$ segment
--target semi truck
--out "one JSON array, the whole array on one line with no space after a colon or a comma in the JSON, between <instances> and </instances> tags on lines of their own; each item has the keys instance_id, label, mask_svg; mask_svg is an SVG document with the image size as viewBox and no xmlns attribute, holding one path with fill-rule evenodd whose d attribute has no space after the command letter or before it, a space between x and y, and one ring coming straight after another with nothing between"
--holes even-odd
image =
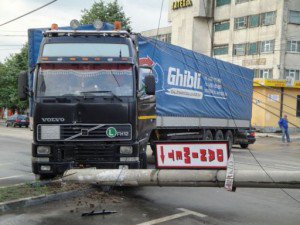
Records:
<instances>
[{"instance_id":1,"label":"semi truck","mask_svg":"<svg viewBox=\"0 0 300 225\"><path fill-rule=\"evenodd\" d=\"M209 57L183 48L122 30L118 22L113 25L97 21L92 25L80 25L72 20L71 26L59 28L55 23L48 29L29 29L29 70L19 75L19 97L23 100L29 97L31 114L33 123L32 164L33 173L45 179L64 173L67 169L92 167L101 168L147 168L146 148L149 143L155 154L155 142L166 140L228 140L229 144L239 144L246 148L251 141L246 134L250 128L253 72L248 69Z\"/></svg>"}]
</instances>

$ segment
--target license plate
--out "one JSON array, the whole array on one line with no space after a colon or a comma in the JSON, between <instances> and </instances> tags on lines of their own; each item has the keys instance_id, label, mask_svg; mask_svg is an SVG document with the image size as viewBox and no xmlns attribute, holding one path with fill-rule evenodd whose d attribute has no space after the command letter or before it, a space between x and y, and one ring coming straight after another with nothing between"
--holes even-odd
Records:
<instances>
[{"instance_id":1,"label":"license plate","mask_svg":"<svg viewBox=\"0 0 300 225\"><path fill-rule=\"evenodd\" d=\"M26 120L21 120L21 122L26 122Z\"/></svg>"},{"instance_id":2,"label":"license plate","mask_svg":"<svg viewBox=\"0 0 300 225\"><path fill-rule=\"evenodd\" d=\"M182 142L178 143L174 142L164 142L156 143L156 156L157 168L162 169L176 169L201 168L205 168L226 169L229 156L228 152L228 142L224 141L219 142L215 141L213 142Z\"/></svg>"}]
</instances>

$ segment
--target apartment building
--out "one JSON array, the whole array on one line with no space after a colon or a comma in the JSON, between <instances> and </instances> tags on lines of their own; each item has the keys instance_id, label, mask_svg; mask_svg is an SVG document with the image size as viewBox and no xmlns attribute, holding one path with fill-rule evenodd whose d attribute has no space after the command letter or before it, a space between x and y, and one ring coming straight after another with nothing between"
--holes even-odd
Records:
<instances>
[{"instance_id":1,"label":"apartment building","mask_svg":"<svg viewBox=\"0 0 300 225\"><path fill-rule=\"evenodd\" d=\"M290 122L300 127L300 0L169 0L169 21L172 26L161 30L171 37L171 43L192 50L226 61L253 69L255 75L253 101L253 114L252 125L265 130L277 130L278 115L288 114ZM150 31L142 34L154 37L158 30L152 30L152 36ZM265 89L262 85L270 87Z\"/></svg>"}]
</instances>

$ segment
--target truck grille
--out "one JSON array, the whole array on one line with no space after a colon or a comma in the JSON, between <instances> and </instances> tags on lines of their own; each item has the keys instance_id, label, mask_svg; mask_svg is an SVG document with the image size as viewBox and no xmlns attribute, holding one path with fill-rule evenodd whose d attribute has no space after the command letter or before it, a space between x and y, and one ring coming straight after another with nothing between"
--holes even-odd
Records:
<instances>
[{"instance_id":1,"label":"truck grille","mask_svg":"<svg viewBox=\"0 0 300 225\"><path fill-rule=\"evenodd\" d=\"M64 161L73 161L73 160L78 163L83 163L83 164L96 162L94 163L105 162L113 162L117 160L116 158L118 155L118 148L114 146L110 146L105 145L101 146L88 146L66 147L59 148L61 149L63 153L63 157Z\"/></svg>"},{"instance_id":2,"label":"truck grille","mask_svg":"<svg viewBox=\"0 0 300 225\"><path fill-rule=\"evenodd\" d=\"M132 140L132 129L130 124L63 124L55 125L39 124L37 127L37 139L40 141L113 141ZM42 135L42 132L47 132L47 127L51 128L51 127L55 126L59 126L60 136L59 134L60 139L49 139L45 138L45 135Z\"/></svg>"}]
</instances>

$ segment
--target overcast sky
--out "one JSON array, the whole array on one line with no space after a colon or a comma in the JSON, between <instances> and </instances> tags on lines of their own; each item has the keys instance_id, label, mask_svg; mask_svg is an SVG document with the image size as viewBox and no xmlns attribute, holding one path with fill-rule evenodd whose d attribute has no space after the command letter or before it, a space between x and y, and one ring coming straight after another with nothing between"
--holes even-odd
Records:
<instances>
[{"instance_id":1,"label":"overcast sky","mask_svg":"<svg viewBox=\"0 0 300 225\"><path fill-rule=\"evenodd\" d=\"M60 26L67 26L73 18L80 19L81 14L81 10L85 8L89 9L95 0L58 0L57 2L29 15L4 26L0 26L0 62L3 62L6 57L13 53L17 53L27 40L27 29L30 28L49 27L52 23L56 23ZM157 28L161 4L161 0L118 0L122 6L127 16L131 18L132 27L135 32L139 32L145 30ZM26 13L51 1L52 0L0 0L0 24ZM168 26L167 18L168 6L168 0L165 0L161 23L161 27ZM8 35L19 35L17 36L6 36ZM109 2L111 0L105 0L105 2Z\"/></svg>"}]
</instances>

